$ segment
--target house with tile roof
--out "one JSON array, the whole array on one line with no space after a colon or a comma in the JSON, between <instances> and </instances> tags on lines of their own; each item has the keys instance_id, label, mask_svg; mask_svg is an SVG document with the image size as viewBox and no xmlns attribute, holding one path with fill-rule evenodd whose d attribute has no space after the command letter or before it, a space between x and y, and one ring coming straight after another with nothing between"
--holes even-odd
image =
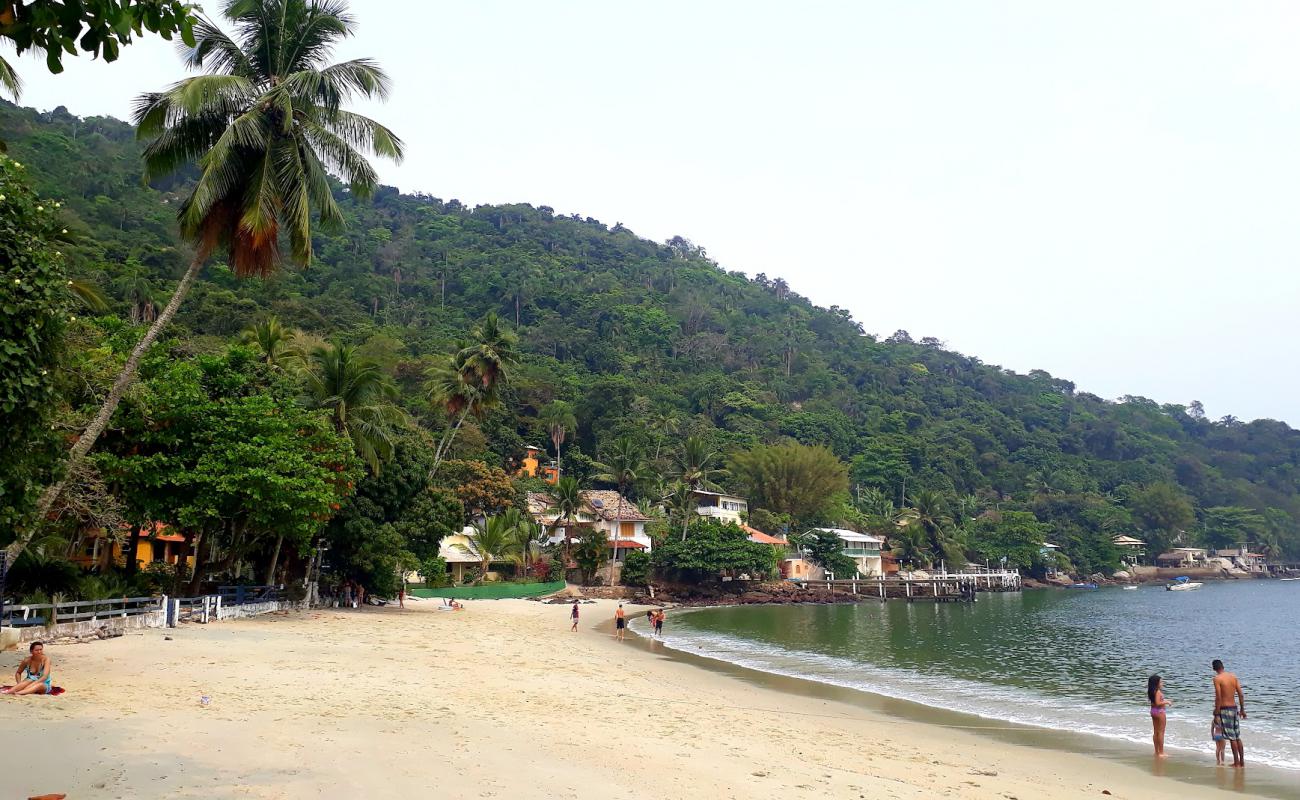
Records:
<instances>
[{"instance_id":1,"label":"house with tile roof","mask_svg":"<svg viewBox=\"0 0 1300 800\"><path fill-rule=\"evenodd\" d=\"M550 533L549 543L561 543L566 535L574 539L578 538L584 529L595 529L605 532L611 551L617 548L620 560L627 551L640 549L649 552L653 544L644 527L651 518L643 512L635 502L627 498L621 498L615 490L583 490L580 494L584 504L570 526L556 526L558 515L552 510L554 502L550 495L543 492L531 492L526 496L529 514Z\"/></svg>"}]
</instances>

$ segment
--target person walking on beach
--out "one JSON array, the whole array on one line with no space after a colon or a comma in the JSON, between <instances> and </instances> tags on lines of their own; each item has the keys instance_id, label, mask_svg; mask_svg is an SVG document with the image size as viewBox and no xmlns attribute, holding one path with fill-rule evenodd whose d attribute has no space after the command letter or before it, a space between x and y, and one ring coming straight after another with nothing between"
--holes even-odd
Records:
<instances>
[{"instance_id":1,"label":"person walking on beach","mask_svg":"<svg viewBox=\"0 0 1300 800\"><path fill-rule=\"evenodd\" d=\"M616 638L621 641L624 639L626 624L625 613L622 605L620 602L615 614L616 628Z\"/></svg>"},{"instance_id":2,"label":"person walking on beach","mask_svg":"<svg viewBox=\"0 0 1300 800\"><path fill-rule=\"evenodd\" d=\"M1237 676L1230 672L1225 671L1223 661L1216 659L1211 663L1216 676L1213 680L1215 694L1215 715L1222 729L1222 735L1231 747L1234 760L1232 766L1236 768L1244 767L1244 746L1241 741L1239 720L1247 719L1244 694Z\"/></svg>"},{"instance_id":3,"label":"person walking on beach","mask_svg":"<svg viewBox=\"0 0 1300 800\"><path fill-rule=\"evenodd\" d=\"M577 632L579 621L579 601L574 600L570 614L572 622L571 627L571 632Z\"/></svg>"},{"instance_id":4,"label":"person walking on beach","mask_svg":"<svg viewBox=\"0 0 1300 800\"><path fill-rule=\"evenodd\" d=\"M665 617L663 609L659 609L654 615L653 620L654 635L661 638L662 634L662 629Z\"/></svg>"},{"instance_id":5,"label":"person walking on beach","mask_svg":"<svg viewBox=\"0 0 1300 800\"><path fill-rule=\"evenodd\" d=\"M1156 758L1165 758L1164 741L1167 719L1166 712L1171 703L1163 694L1163 682L1160 675L1153 675L1149 677L1147 693L1149 701L1149 712L1152 720L1153 730L1153 741Z\"/></svg>"}]
</instances>

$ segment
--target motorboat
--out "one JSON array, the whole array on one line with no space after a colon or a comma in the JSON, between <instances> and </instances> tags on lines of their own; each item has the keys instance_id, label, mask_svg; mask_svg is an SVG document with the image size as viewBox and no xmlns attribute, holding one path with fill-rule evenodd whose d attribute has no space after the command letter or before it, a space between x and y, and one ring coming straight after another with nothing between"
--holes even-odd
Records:
<instances>
[{"instance_id":1,"label":"motorboat","mask_svg":"<svg viewBox=\"0 0 1300 800\"><path fill-rule=\"evenodd\" d=\"M1067 586L1064 588L1073 589L1079 589L1094 590L1098 588L1097 583L1075 583Z\"/></svg>"},{"instance_id":2,"label":"motorboat","mask_svg":"<svg viewBox=\"0 0 1300 800\"><path fill-rule=\"evenodd\" d=\"M1127 585L1122 587L1123 590L1130 591L1135 591L1139 588L1135 585Z\"/></svg>"},{"instance_id":3,"label":"motorboat","mask_svg":"<svg viewBox=\"0 0 1300 800\"><path fill-rule=\"evenodd\" d=\"M1180 576L1166 586L1167 591L1190 591L1200 589L1204 584L1200 582L1191 581L1187 576Z\"/></svg>"}]
</instances>

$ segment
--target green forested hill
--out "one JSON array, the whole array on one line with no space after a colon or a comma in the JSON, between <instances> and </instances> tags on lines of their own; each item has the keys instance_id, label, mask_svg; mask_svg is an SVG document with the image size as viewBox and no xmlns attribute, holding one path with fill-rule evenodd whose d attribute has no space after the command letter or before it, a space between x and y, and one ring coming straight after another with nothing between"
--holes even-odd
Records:
<instances>
[{"instance_id":1,"label":"green forested hill","mask_svg":"<svg viewBox=\"0 0 1300 800\"><path fill-rule=\"evenodd\" d=\"M423 371L472 321L491 309L518 326L525 355L507 402L467 435L462 446L497 464L518 456L525 444L546 442L535 415L554 398L572 402L579 424L565 463L581 475L616 435L631 432L663 451L688 433L704 436L724 453L785 437L826 445L848 464L854 489L879 489L896 503L920 488L974 498L976 506L1033 511L1081 566L1100 566L1114 557L1107 544L1114 533L1134 533L1161 547L1176 539L1224 543L1245 538L1254 546L1300 554L1300 434L1279 421L1206 420L1198 406L1163 405L1138 397L1106 402L1042 371L1021 376L901 332L881 342L865 334L846 309L815 307L781 280L724 272L689 241L650 242L625 229L531 205L479 206L384 188L369 202L357 203L338 190L348 223L341 232L317 231L314 262L305 272L287 271L266 282L238 280L222 266L209 267L169 335L188 351L216 350L268 312L310 335L355 343L394 373L407 410L433 427L440 424L423 393ZM141 186L138 145L128 124L105 118L78 119L62 109L44 114L0 102L0 134L42 195L63 199L74 245L68 254L72 275L98 284L122 319L142 312L138 288L144 278L160 305L187 261L173 231L180 185Z\"/></svg>"}]
</instances>

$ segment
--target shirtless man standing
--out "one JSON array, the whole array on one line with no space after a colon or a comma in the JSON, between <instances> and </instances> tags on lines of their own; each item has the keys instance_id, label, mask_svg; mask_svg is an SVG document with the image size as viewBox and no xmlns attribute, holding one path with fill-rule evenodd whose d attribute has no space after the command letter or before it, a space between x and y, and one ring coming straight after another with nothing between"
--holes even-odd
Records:
<instances>
[{"instance_id":1,"label":"shirtless man standing","mask_svg":"<svg viewBox=\"0 0 1300 800\"><path fill-rule=\"evenodd\" d=\"M1239 719L1246 719L1245 700L1239 680L1233 673L1226 672L1222 660L1214 659L1212 666L1216 674L1213 680L1215 692L1215 705L1214 718L1218 720L1222 728L1223 736L1230 744L1233 756L1233 767L1244 767L1244 748L1240 738Z\"/></svg>"}]
</instances>

